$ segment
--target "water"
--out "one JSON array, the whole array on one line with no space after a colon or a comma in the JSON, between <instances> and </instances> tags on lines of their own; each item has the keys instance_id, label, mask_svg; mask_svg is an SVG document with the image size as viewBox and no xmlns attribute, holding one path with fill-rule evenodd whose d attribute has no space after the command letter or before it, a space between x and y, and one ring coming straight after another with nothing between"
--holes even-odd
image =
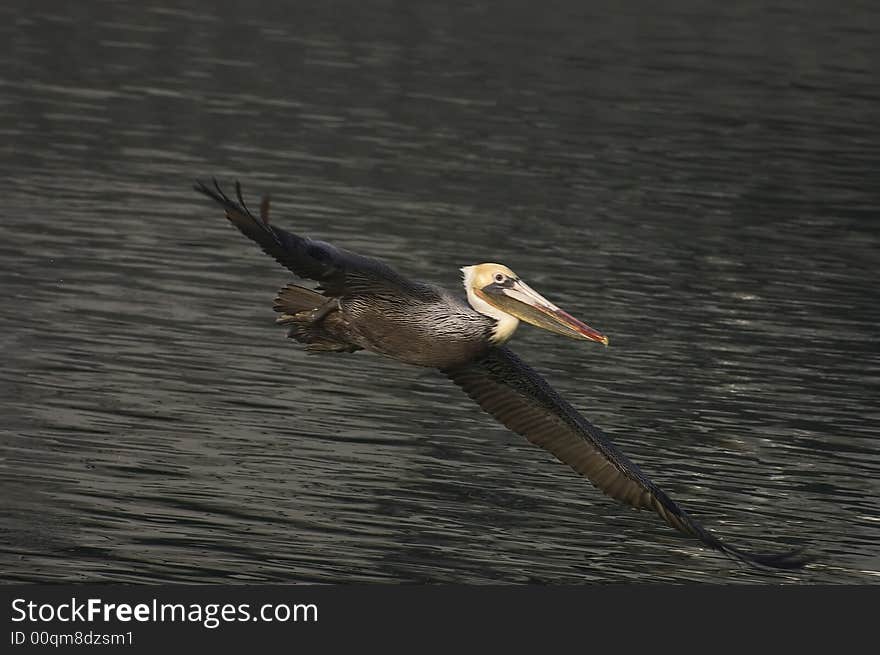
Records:
<instances>
[{"instance_id":1,"label":"water","mask_svg":"<svg viewBox=\"0 0 880 655\"><path fill-rule=\"evenodd\" d=\"M874 3L739 4L708 9L689 3L585 6L581 2L464 3L454 10L431 2L298 3L295 9L250 2L247 10L192 1L183 10L132 2L40 3L39 9L0 8L0 171L2 175L0 432L0 578L7 581L527 582L660 581L874 583L880 574L877 293L880 144L876 128L880 14ZM273 324L272 296L290 277L236 233L190 182L212 176L241 180L251 197L272 193L274 222L384 259L410 276L456 288L459 265L501 260L554 301L612 337L608 350L522 327L511 345L685 507L734 544L769 550L807 543L823 560L803 572L780 574L749 570L673 533L653 514L632 512L607 499L547 454L496 424L441 375L368 354L308 356Z\"/></svg>"}]
</instances>

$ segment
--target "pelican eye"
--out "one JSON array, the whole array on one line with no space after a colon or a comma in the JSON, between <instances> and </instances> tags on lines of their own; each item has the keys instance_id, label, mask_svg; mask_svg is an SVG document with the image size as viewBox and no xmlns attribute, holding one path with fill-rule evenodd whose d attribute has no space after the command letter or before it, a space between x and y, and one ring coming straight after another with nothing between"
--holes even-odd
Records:
<instances>
[{"instance_id":1,"label":"pelican eye","mask_svg":"<svg viewBox=\"0 0 880 655\"><path fill-rule=\"evenodd\" d=\"M499 272L495 274L494 279L497 283L502 283L505 279L505 275Z\"/></svg>"}]
</instances>

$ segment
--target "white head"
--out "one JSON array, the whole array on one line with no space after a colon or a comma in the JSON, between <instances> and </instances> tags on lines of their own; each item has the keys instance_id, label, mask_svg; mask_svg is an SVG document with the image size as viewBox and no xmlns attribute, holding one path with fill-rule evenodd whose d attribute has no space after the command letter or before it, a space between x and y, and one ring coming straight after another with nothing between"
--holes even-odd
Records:
<instances>
[{"instance_id":1,"label":"white head","mask_svg":"<svg viewBox=\"0 0 880 655\"><path fill-rule=\"evenodd\" d=\"M544 329L576 339L586 339L608 344L607 337L574 318L540 295L519 279L513 271L504 265L492 263L462 267L463 281L469 303L474 310L497 321L491 340L497 344L502 344L510 338L522 320Z\"/></svg>"}]
</instances>

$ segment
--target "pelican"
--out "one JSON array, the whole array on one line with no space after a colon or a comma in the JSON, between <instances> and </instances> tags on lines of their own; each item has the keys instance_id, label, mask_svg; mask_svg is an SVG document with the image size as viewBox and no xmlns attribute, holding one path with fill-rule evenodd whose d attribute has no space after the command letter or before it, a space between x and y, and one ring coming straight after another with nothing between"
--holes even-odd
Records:
<instances>
[{"instance_id":1,"label":"pelican","mask_svg":"<svg viewBox=\"0 0 880 655\"><path fill-rule=\"evenodd\" d=\"M244 203L240 183L236 183L236 200L229 199L215 179L213 189L198 181L193 187L221 205L229 222L297 276L318 282L317 290L289 284L279 291L274 303L278 323L288 328L288 336L312 351L351 352L366 350L419 366L439 369L500 423L556 456L610 497L634 508L654 510L669 526L733 558L758 567L796 569L809 562L801 549L775 554L754 553L729 545L692 518L619 450L604 432L589 422L538 374L505 345L522 321L566 337L608 345L608 337L571 316L530 287L508 267L493 262L461 267L466 300L444 289L408 279L380 261L339 248L325 242L302 237L269 224L269 198L263 197L257 219Z\"/></svg>"}]
</instances>

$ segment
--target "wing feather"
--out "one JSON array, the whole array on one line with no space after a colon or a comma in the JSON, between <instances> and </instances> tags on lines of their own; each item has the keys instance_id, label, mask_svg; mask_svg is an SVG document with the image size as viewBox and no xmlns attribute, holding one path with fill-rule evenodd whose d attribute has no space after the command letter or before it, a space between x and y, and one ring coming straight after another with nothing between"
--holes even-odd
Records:
<instances>
[{"instance_id":1,"label":"wing feather","mask_svg":"<svg viewBox=\"0 0 880 655\"><path fill-rule=\"evenodd\" d=\"M673 528L702 542L708 546L751 564L777 568L799 568L808 561L799 551L777 554L762 554L750 553L728 545L703 527L683 510L616 447L602 431L588 421L550 387L547 382L506 347L490 348L482 357L462 366L443 371L485 410L508 428L555 455L558 459L589 479L595 486L610 497L638 509L651 509Z\"/></svg>"},{"instance_id":2,"label":"wing feather","mask_svg":"<svg viewBox=\"0 0 880 655\"><path fill-rule=\"evenodd\" d=\"M417 295L429 291L428 286L407 280L381 261L345 250L328 243L293 234L270 224L268 213L268 198L263 199L260 209L260 219L253 215L244 202L239 183L235 184L237 201L227 197L215 179L213 189L200 182L195 183L194 189L218 202L225 210L227 219L246 236L258 244L262 250L300 277L317 281L321 290L328 296L354 295L360 293L405 292Z\"/></svg>"}]
</instances>

